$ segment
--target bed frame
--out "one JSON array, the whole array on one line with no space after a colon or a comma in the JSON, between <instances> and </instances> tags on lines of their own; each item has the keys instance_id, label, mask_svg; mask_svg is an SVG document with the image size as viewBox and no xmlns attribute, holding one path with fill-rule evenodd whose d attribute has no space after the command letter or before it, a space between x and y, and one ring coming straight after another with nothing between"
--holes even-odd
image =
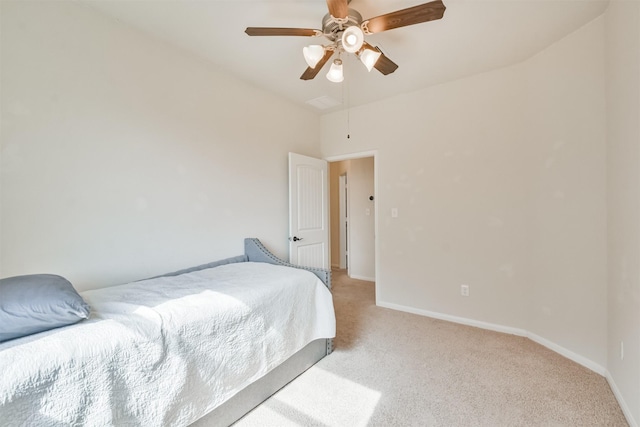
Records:
<instances>
[{"instance_id":1,"label":"bed frame","mask_svg":"<svg viewBox=\"0 0 640 427\"><path fill-rule=\"evenodd\" d=\"M312 342L292 356L265 376L245 388L221 405L191 425L193 427L218 426L229 426L239 419L320 360L333 351L333 339L320 339ZM331 271L322 269L298 266L289 263L280 259L273 254L256 238L245 238L244 243L245 254L243 255L168 274L163 276L170 276L231 263L242 262L262 262L307 270L313 272L331 291Z\"/></svg>"}]
</instances>

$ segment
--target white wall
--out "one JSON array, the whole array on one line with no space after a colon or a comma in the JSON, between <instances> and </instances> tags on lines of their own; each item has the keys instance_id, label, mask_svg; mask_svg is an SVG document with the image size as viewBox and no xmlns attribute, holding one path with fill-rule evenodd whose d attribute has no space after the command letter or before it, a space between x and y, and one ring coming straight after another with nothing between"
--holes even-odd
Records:
<instances>
[{"instance_id":1,"label":"white wall","mask_svg":"<svg viewBox=\"0 0 640 427\"><path fill-rule=\"evenodd\" d=\"M599 18L527 61L520 67L525 77L527 126L523 129L527 149L520 154L527 158L528 236L530 267L529 284L524 295L530 311L526 329L585 357L604 367L607 359L606 350L607 247L606 226L606 99L604 79L604 19Z\"/></svg>"},{"instance_id":2,"label":"white wall","mask_svg":"<svg viewBox=\"0 0 640 427\"><path fill-rule=\"evenodd\" d=\"M378 150L379 259L377 289L378 303L445 314L528 330L600 365L606 366L606 317L605 180L604 133L603 26L601 18L524 63L430 88L351 110L350 143L343 142L343 112L322 117L322 155L333 156L351 152ZM469 284L471 297L460 297L460 284ZM400 211L397 220L389 215L394 206Z\"/></svg>"},{"instance_id":3,"label":"white wall","mask_svg":"<svg viewBox=\"0 0 640 427\"><path fill-rule=\"evenodd\" d=\"M342 113L323 116L322 139L323 156L334 156L346 153L377 150L378 208L378 243L377 302L444 313L518 327L523 327L521 295L528 277L525 233L526 213L523 170L526 160L519 154L525 141L521 134L523 115L519 108L522 93L521 74L510 68L434 87L351 110L349 143L343 142ZM470 284L472 297L462 299L459 290L461 284ZM398 218L391 218L391 208L398 208Z\"/></svg>"},{"instance_id":4,"label":"white wall","mask_svg":"<svg viewBox=\"0 0 640 427\"><path fill-rule=\"evenodd\" d=\"M608 278L608 370L636 423L640 424L640 178L640 3L636 1L626 1L612 0L606 13L606 65L607 101L608 223L608 249L609 253ZM624 341L624 361L620 357L620 341Z\"/></svg>"},{"instance_id":5,"label":"white wall","mask_svg":"<svg viewBox=\"0 0 640 427\"><path fill-rule=\"evenodd\" d=\"M2 68L1 250L0 277L45 271L68 277L79 289L115 284L242 253L243 237L259 237L280 256L287 256L287 151L318 156L318 136L319 120L316 116L219 72L207 63L74 2L2 1L1 34Z\"/></svg>"}]
</instances>

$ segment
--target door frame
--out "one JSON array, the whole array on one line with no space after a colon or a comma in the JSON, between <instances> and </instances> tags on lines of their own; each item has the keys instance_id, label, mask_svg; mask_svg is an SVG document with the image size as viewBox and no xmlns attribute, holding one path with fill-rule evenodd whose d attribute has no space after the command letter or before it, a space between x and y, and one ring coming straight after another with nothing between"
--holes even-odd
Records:
<instances>
[{"instance_id":1,"label":"door frame","mask_svg":"<svg viewBox=\"0 0 640 427\"><path fill-rule=\"evenodd\" d=\"M379 245L379 218L378 177L378 150L372 150L341 155L325 157L323 159L329 163L357 159L373 157L374 163L374 210L375 214L374 223L374 231L375 235L374 244L375 258L374 256L375 268L375 295L376 305L378 305L378 284L380 280L379 267L379 258L380 254ZM329 233L329 237L331 240L331 233Z\"/></svg>"}]
</instances>

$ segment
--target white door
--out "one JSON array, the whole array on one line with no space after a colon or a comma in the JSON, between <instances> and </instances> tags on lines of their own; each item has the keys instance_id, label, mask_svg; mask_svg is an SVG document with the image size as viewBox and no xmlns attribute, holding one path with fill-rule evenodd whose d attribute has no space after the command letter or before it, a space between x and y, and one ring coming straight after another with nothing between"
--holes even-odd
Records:
<instances>
[{"instance_id":1,"label":"white door","mask_svg":"<svg viewBox=\"0 0 640 427\"><path fill-rule=\"evenodd\" d=\"M298 265L329 269L329 237L328 214L328 186L327 165L326 161L289 152L289 217L290 263Z\"/></svg>"}]
</instances>

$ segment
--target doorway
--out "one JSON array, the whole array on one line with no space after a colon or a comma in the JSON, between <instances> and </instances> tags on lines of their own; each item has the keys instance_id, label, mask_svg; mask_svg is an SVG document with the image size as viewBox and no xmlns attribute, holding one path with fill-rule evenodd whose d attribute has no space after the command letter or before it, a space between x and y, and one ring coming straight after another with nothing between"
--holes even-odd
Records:
<instances>
[{"instance_id":1,"label":"doorway","mask_svg":"<svg viewBox=\"0 0 640 427\"><path fill-rule=\"evenodd\" d=\"M338 252L339 260L337 267L342 270L346 270L348 263L348 242L347 238L348 232L348 184L347 173L346 171L339 176L339 184L338 193L339 199L338 203L339 239L339 248Z\"/></svg>"},{"instance_id":2,"label":"doorway","mask_svg":"<svg viewBox=\"0 0 640 427\"><path fill-rule=\"evenodd\" d=\"M370 154L342 159L329 159L329 170L330 216L331 266L346 271L350 278L375 282L376 272L376 244L375 240L376 222L375 177L375 156Z\"/></svg>"}]
</instances>

